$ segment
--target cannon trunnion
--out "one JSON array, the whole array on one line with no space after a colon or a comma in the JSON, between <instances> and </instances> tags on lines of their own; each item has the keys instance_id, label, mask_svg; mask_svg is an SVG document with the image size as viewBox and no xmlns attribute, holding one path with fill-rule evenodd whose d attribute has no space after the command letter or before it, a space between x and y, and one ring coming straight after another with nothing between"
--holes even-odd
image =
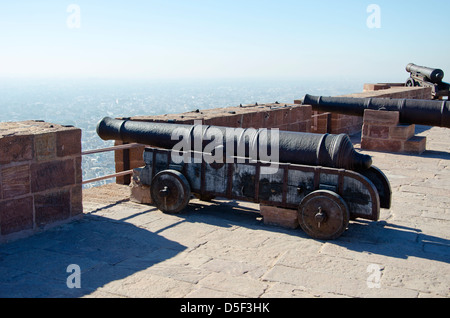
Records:
<instances>
[{"instance_id":1,"label":"cannon trunnion","mask_svg":"<svg viewBox=\"0 0 450 318\"><path fill-rule=\"evenodd\" d=\"M166 213L179 213L187 206L192 196L202 199L220 198L257 203L296 211L299 225L312 238L324 240L337 239L347 229L350 220L360 218L375 221L379 219L381 208L389 209L391 204L391 188L386 176L377 168L372 165L371 157L355 152L346 135L322 135L280 132L279 137L279 162L274 162L235 153L222 162L205 160L211 153L204 151L189 150L183 151L171 149L176 141L169 137L175 128L183 125L149 123L137 123L130 121L120 121L106 118L96 127L101 138L143 143L150 146L144 150L145 167L140 171L140 183L149 186L153 204L160 210ZM203 136L212 128L226 129L223 127L203 127L187 126L189 133L187 137ZM261 146L274 141L262 138L262 134L257 133L248 137L246 144L258 141ZM197 127L200 135L195 133ZM223 141L228 138L225 134Z\"/></svg>"}]
</instances>

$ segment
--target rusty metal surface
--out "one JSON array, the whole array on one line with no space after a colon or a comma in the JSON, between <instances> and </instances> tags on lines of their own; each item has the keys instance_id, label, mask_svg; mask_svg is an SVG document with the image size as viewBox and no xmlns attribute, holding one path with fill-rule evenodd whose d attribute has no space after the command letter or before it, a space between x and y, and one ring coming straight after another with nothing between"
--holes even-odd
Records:
<instances>
[{"instance_id":1,"label":"rusty metal surface","mask_svg":"<svg viewBox=\"0 0 450 318\"><path fill-rule=\"evenodd\" d=\"M172 149L181 141L178 139L174 140L173 133L178 129L188 132L188 137L192 146L200 141L202 143L200 151L204 151L211 141L204 138L214 129L220 131L223 137L222 144L224 148L223 153L227 153L226 146L232 144L234 156L238 156L237 149L244 148L243 157L248 157L251 152L258 156L253 160L260 160L261 149L272 149L272 133L269 129L262 135L261 130L251 129L241 129L238 137L226 127L196 125L186 125L119 120L106 117L97 125L97 133L103 140L120 140L124 142L135 142L155 147L167 149ZM372 164L371 157L356 152L348 136L344 134L340 135L318 134L280 131L277 137L278 145L274 145L279 151L279 162L286 163L320 166L357 170L369 169Z\"/></svg>"}]
</instances>

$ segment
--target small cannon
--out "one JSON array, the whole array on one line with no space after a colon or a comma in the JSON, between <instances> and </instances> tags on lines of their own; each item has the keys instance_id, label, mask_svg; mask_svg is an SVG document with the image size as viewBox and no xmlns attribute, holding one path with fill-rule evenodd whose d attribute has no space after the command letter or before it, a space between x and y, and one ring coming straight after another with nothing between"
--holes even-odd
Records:
<instances>
[{"instance_id":1,"label":"small cannon","mask_svg":"<svg viewBox=\"0 0 450 318\"><path fill-rule=\"evenodd\" d=\"M450 101L425 100L403 99L375 98L330 97L314 96L306 94L302 102L305 105L311 105L314 111L331 112L348 115L363 117L365 109L389 111L398 111L400 115L400 122L404 124L412 124L441 127L450 128Z\"/></svg>"},{"instance_id":2,"label":"small cannon","mask_svg":"<svg viewBox=\"0 0 450 318\"><path fill-rule=\"evenodd\" d=\"M157 208L166 213L178 213L186 207L192 194L201 199L217 197L258 203L297 211L300 226L311 237L325 240L338 238L347 228L350 219L362 218L375 221L379 220L380 208L389 209L391 204L391 188L386 176L377 168L373 166L371 157L355 151L347 135L324 135L304 133L270 131L266 129L247 129L197 125L184 125L111 119L106 117L97 125L97 133L103 140L118 140L148 145L144 152L145 166L140 175L141 183L150 186L151 199ZM216 155L226 153L223 159Z\"/></svg>"},{"instance_id":3,"label":"small cannon","mask_svg":"<svg viewBox=\"0 0 450 318\"><path fill-rule=\"evenodd\" d=\"M449 97L450 89L450 84L443 82L444 74L443 70L439 69L432 68L420 66L411 63L406 66L406 70L410 75L406 82L406 87L432 87L433 89L432 96L433 94L434 99L440 99L445 96Z\"/></svg>"}]
</instances>

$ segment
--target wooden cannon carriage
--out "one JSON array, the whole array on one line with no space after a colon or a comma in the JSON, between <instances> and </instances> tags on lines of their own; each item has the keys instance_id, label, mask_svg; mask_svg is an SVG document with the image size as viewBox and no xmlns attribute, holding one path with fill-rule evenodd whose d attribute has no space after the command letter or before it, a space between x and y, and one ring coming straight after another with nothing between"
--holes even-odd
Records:
<instances>
[{"instance_id":1,"label":"wooden cannon carriage","mask_svg":"<svg viewBox=\"0 0 450 318\"><path fill-rule=\"evenodd\" d=\"M312 238L324 240L336 239L347 229L350 219L360 218L375 221L379 219L381 208L389 209L391 202L391 190L389 182L383 173L377 168L372 166L370 157L356 153L347 135L321 135L285 132L280 132L280 162L270 162L254 157L233 155L222 162L213 162L204 159L212 153L189 151L173 151L173 147L177 141L165 135L175 127L171 124L158 124L116 120L105 118L99 125L97 131L102 138L137 142L153 146L145 149L144 154L145 166L141 174L141 183L149 185L153 202L157 208L166 213L178 213L184 209L193 195L201 199L214 197L251 202L298 211L298 220L301 227ZM195 126L186 126L190 137L194 137ZM201 136L212 127L200 128ZM296 148L305 141L307 145L295 150L287 148ZM284 162L289 156L294 162ZM254 138L261 138L256 131Z\"/></svg>"}]
</instances>

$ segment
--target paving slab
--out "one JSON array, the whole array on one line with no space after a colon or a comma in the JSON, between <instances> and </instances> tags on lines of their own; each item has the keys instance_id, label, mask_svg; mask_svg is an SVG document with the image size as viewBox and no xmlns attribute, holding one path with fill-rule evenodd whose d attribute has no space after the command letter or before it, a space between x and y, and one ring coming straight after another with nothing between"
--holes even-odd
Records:
<instances>
[{"instance_id":1,"label":"paving slab","mask_svg":"<svg viewBox=\"0 0 450 318\"><path fill-rule=\"evenodd\" d=\"M153 298L335 298L372 298L417 297L446 298L450 296L450 181L450 129L417 126L418 136L427 136L427 151L421 155L412 155L364 151L360 149L359 135L352 138L357 150L372 155L374 164L386 174L391 183L393 192L392 208L381 212L380 222L352 221L347 231L338 240L325 242L311 239L299 229L293 230L264 224L256 204L223 200L210 202L192 201L186 210L176 215L167 215L150 206L129 202L129 187L113 184L83 191L84 218L37 235L0 246L0 297L24 297ZM79 265L80 273L75 277L68 269L71 264ZM80 288L69 288L71 279L80 281Z\"/></svg>"}]
</instances>

